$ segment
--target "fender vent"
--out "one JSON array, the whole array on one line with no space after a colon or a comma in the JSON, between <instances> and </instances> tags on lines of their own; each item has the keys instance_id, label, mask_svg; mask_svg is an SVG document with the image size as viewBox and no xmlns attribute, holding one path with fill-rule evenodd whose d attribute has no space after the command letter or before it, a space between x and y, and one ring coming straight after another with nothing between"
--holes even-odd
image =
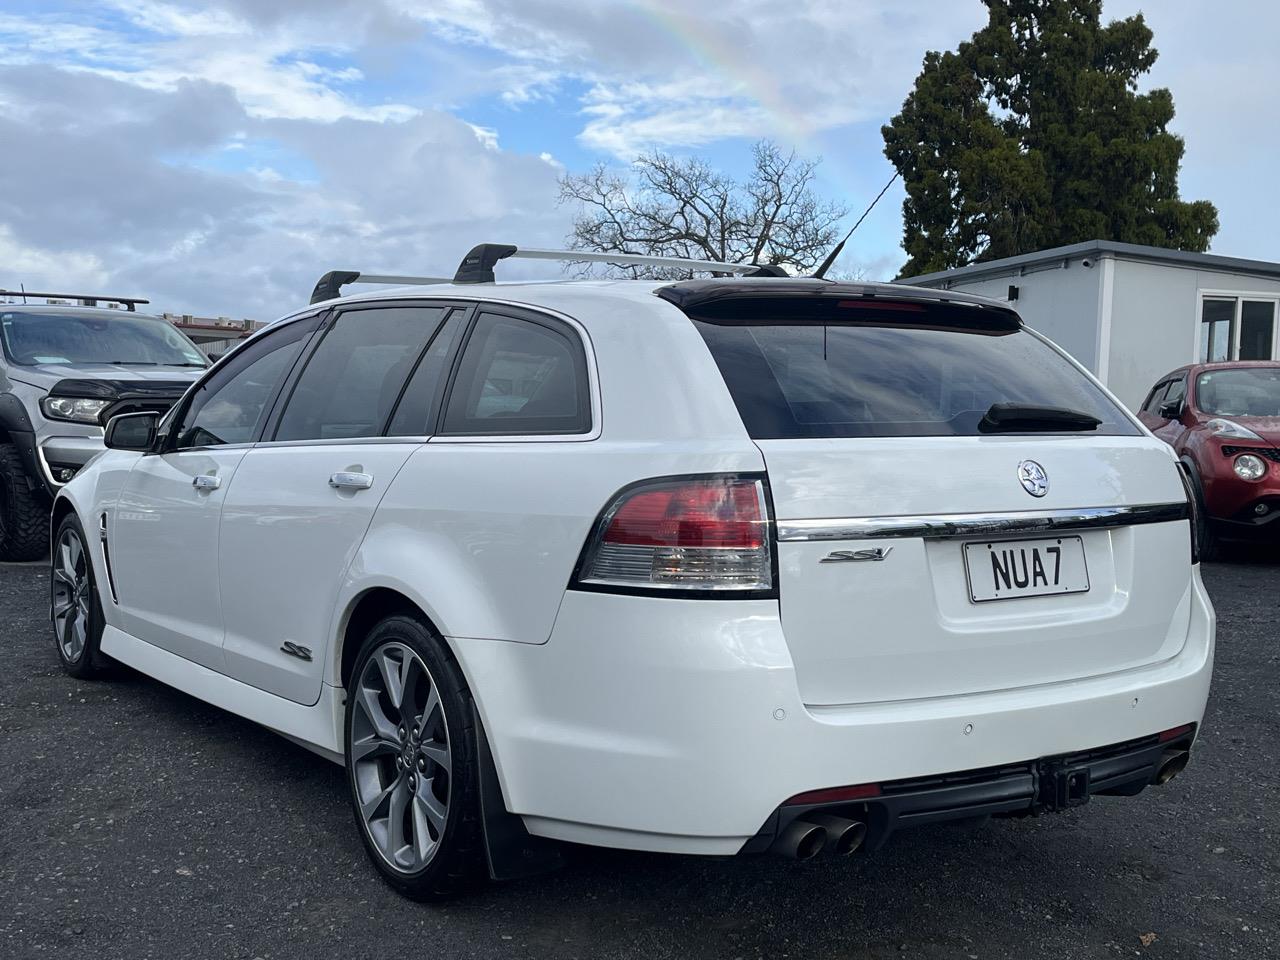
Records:
<instances>
[{"instance_id":1,"label":"fender vent","mask_svg":"<svg viewBox=\"0 0 1280 960\"><path fill-rule=\"evenodd\" d=\"M109 547L107 528L107 513L103 512L99 519L99 528L101 544L110 595L113 605L119 606Z\"/></svg>"}]
</instances>

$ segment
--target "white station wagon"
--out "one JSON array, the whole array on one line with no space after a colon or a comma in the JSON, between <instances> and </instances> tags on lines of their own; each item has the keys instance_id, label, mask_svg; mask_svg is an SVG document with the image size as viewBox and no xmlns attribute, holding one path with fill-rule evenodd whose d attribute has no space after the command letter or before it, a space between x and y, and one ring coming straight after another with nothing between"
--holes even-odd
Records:
<instances>
[{"instance_id":1,"label":"white station wagon","mask_svg":"<svg viewBox=\"0 0 1280 960\"><path fill-rule=\"evenodd\" d=\"M59 658L74 677L96 676L112 659L269 728L345 766L358 830L377 870L406 895L425 899L554 865L559 841L712 856L771 851L799 858L879 847L896 828L952 819L1053 811L1163 783L1185 767L1209 691L1216 620L1200 579L1187 488L1173 455L1087 373L1000 302L911 287L781 277L772 269L697 262L710 280L494 283L493 266L505 257L590 258L486 244L470 252L452 281L328 273L308 307L269 326L211 368L169 413L114 417L102 453L60 492L53 509L52 614ZM341 285L393 281L395 289L339 298Z\"/></svg>"}]
</instances>

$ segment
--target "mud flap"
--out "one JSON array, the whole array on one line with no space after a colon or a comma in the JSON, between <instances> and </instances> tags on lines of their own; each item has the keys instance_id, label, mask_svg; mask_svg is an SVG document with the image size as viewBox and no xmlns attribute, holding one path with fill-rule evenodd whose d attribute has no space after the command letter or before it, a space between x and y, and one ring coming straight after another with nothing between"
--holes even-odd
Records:
<instances>
[{"instance_id":1,"label":"mud flap","mask_svg":"<svg viewBox=\"0 0 1280 960\"><path fill-rule=\"evenodd\" d=\"M491 880L513 880L549 872L563 866L563 858L559 845L554 841L530 835L520 817L507 811L495 765L480 716L473 703L472 708L477 741L477 757L479 762L481 811L487 862Z\"/></svg>"}]
</instances>

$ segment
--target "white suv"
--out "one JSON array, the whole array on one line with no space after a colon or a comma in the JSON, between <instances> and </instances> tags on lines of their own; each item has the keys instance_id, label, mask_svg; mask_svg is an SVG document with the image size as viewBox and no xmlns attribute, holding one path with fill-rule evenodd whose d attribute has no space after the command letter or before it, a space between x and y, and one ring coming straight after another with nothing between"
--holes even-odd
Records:
<instances>
[{"instance_id":1,"label":"white suv","mask_svg":"<svg viewBox=\"0 0 1280 960\"><path fill-rule=\"evenodd\" d=\"M327 274L311 306L264 329L210 370L162 420L147 412L112 419L104 453L61 491L54 507L53 613L59 657L74 676L92 676L113 658L345 764L359 832L378 870L408 896L429 897L551 864L559 841L691 854L773 851L799 857L878 846L898 827L956 818L1048 812L1162 783L1184 768L1209 692L1215 622L1197 567L1186 486L1173 456L1083 370L1000 303L934 290L761 275L671 282L629 280L494 284L492 266L504 256L549 254L488 245L471 252L453 281L336 298L342 281L403 279ZM753 268L700 264L724 275Z\"/></svg>"}]
</instances>

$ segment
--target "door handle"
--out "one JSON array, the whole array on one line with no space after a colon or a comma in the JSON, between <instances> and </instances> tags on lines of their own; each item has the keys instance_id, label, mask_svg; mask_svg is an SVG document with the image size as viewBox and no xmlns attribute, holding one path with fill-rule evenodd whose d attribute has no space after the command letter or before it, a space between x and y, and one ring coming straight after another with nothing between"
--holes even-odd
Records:
<instances>
[{"instance_id":1,"label":"door handle","mask_svg":"<svg viewBox=\"0 0 1280 960\"><path fill-rule=\"evenodd\" d=\"M374 479L370 474L343 471L332 474L329 480L329 485L335 489L352 490L364 490L372 487Z\"/></svg>"},{"instance_id":2,"label":"door handle","mask_svg":"<svg viewBox=\"0 0 1280 960\"><path fill-rule=\"evenodd\" d=\"M198 475L193 477L192 484L195 489L199 491L212 491L220 488L220 477L213 475Z\"/></svg>"}]
</instances>

